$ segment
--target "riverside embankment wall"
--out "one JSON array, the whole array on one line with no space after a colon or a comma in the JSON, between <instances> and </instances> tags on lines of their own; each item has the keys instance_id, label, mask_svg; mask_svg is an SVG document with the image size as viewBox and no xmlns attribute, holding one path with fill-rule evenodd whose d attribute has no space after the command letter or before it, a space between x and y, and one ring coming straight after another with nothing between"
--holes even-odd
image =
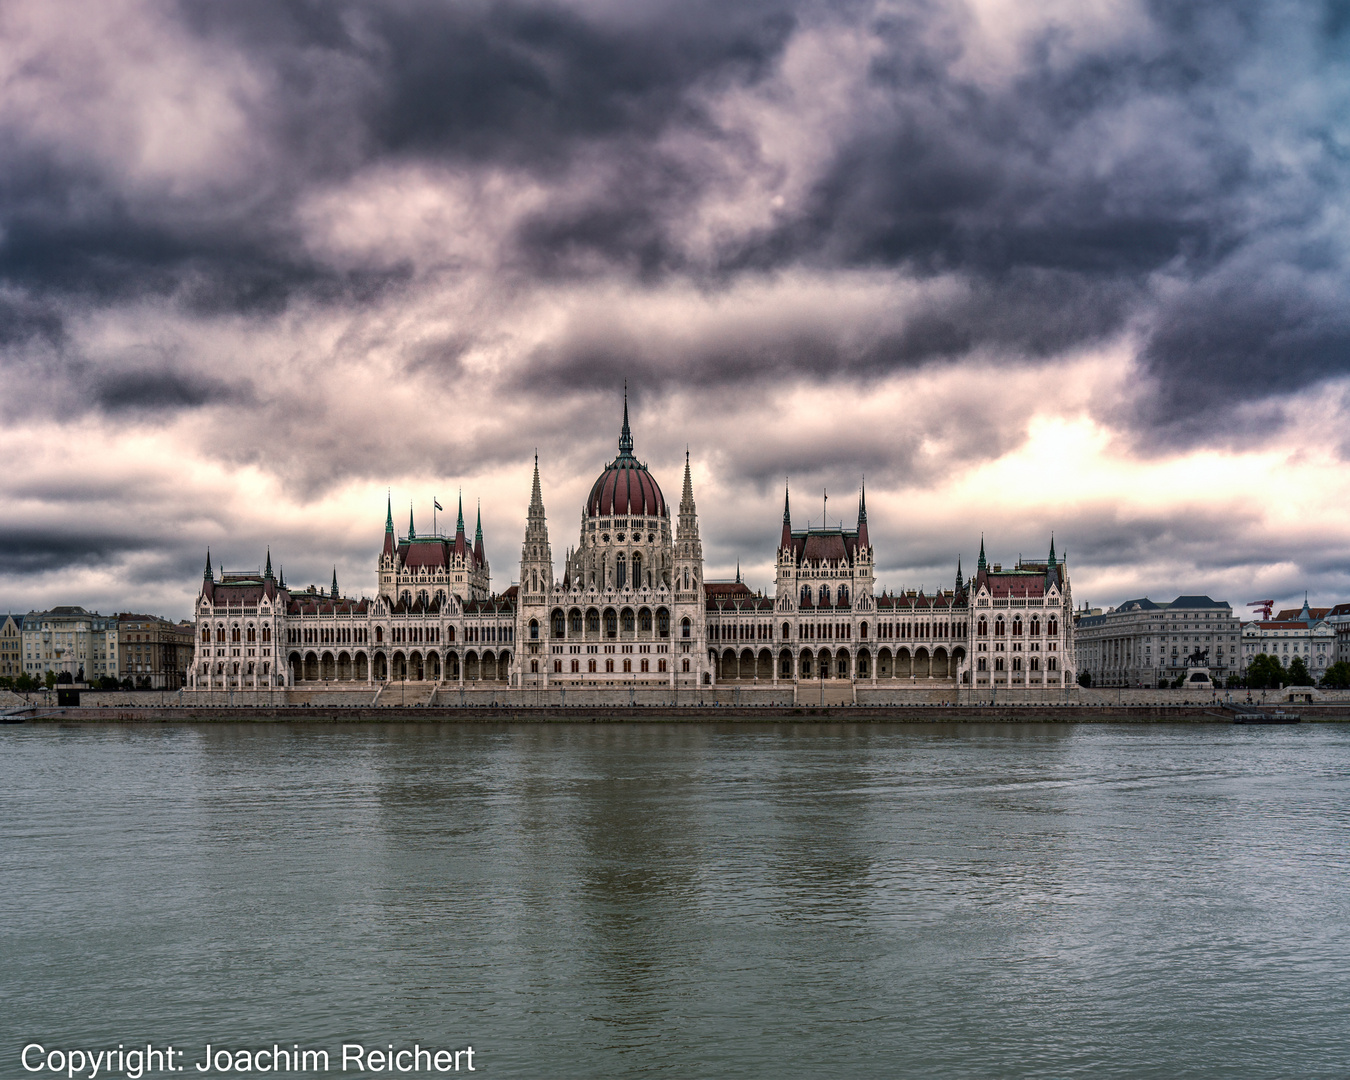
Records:
<instances>
[{"instance_id":1,"label":"riverside embankment wall","mask_svg":"<svg viewBox=\"0 0 1350 1080\"><path fill-rule=\"evenodd\" d=\"M177 707L90 706L32 709L8 718L11 723L219 723L285 722L364 723L528 723L689 722L920 723L943 722L1009 723L1196 722L1233 723L1233 711L1212 705L1179 703L1161 705L1009 704L992 705L812 706L606 706L533 707L504 705L383 707L297 705L278 707L192 705ZM1303 721L1350 721L1350 704L1303 706L1296 711Z\"/></svg>"}]
</instances>

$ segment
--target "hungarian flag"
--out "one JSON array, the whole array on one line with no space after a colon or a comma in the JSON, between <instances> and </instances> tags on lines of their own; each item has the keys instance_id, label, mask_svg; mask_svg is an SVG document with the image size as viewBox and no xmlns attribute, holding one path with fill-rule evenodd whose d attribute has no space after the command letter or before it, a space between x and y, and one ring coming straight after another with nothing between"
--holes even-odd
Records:
<instances>
[{"instance_id":1,"label":"hungarian flag","mask_svg":"<svg viewBox=\"0 0 1350 1080\"><path fill-rule=\"evenodd\" d=\"M437 501L433 499L435 509L439 511L443 511L444 507Z\"/></svg>"}]
</instances>

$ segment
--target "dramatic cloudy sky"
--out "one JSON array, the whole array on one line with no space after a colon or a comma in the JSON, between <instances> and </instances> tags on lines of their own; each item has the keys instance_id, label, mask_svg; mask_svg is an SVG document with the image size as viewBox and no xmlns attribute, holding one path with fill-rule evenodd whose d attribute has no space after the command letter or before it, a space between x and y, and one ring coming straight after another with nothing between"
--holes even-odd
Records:
<instances>
[{"instance_id":1,"label":"dramatic cloudy sky","mask_svg":"<svg viewBox=\"0 0 1350 1080\"><path fill-rule=\"evenodd\" d=\"M346 591L371 593L389 488L399 526L430 526L431 499L481 510L497 588L514 581L536 447L556 556L575 538L584 494L613 449L627 379L638 450L673 500L689 446L711 577L743 570L753 587L769 587L786 476L799 528L828 514L852 523L863 475L882 586L945 585L985 538L992 559L1067 550L1077 602L1199 591L1234 601L1350 598L1350 3L1228 0L737 0L369 0L9 0L0 6L0 446L0 609L65 603L186 615L208 545L218 568L257 567L268 544L294 586L338 575Z\"/></svg>"}]
</instances>

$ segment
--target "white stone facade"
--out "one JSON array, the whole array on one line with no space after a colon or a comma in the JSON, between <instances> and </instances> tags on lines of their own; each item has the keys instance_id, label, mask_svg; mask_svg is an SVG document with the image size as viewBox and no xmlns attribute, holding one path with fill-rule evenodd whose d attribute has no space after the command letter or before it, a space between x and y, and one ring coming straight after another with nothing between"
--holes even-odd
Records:
<instances>
[{"instance_id":1,"label":"white stone facade","mask_svg":"<svg viewBox=\"0 0 1350 1080\"><path fill-rule=\"evenodd\" d=\"M408 536L398 537L387 505L384 544L377 562L378 591L372 600L341 597L335 576L331 590L292 593L272 572L270 552L263 573L225 573L217 582L208 563L196 605L196 653L188 689L210 691L416 682L517 688L675 690L724 683L780 684L834 680L880 686L1062 687L1074 681L1071 606L1067 569L1051 549L1048 561L989 567L982 551L976 577L944 591L876 595L874 557L867 530L865 497L860 497L858 528L793 531L786 504L773 597L756 596L743 583L706 583L690 465L687 454L680 503L674 515L649 469L634 456L626 406L617 457L600 474L583 508L577 546L566 553L557 580L537 458L516 586L494 595L479 522L474 544L467 543L461 511L455 537L417 536L410 516Z\"/></svg>"}]
</instances>

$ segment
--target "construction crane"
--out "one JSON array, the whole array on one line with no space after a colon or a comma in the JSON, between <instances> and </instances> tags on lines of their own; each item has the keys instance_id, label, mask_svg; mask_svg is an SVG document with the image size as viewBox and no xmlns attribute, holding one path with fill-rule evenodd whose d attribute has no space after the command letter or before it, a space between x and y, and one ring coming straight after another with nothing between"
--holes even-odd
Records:
<instances>
[{"instance_id":1,"label":"construction crane","mask_svg":"<svg viewBox=\"0 0 1350 1080\"><path fill-rule=\"evenodd\" d=\"M1250 608L1254 608L1259 609L1262 615L1263 621L1269 621L1272 617L1274 600L1261 600L1259 601L1249 602L1246 606Z\"/></svg>"}]
</instances>

